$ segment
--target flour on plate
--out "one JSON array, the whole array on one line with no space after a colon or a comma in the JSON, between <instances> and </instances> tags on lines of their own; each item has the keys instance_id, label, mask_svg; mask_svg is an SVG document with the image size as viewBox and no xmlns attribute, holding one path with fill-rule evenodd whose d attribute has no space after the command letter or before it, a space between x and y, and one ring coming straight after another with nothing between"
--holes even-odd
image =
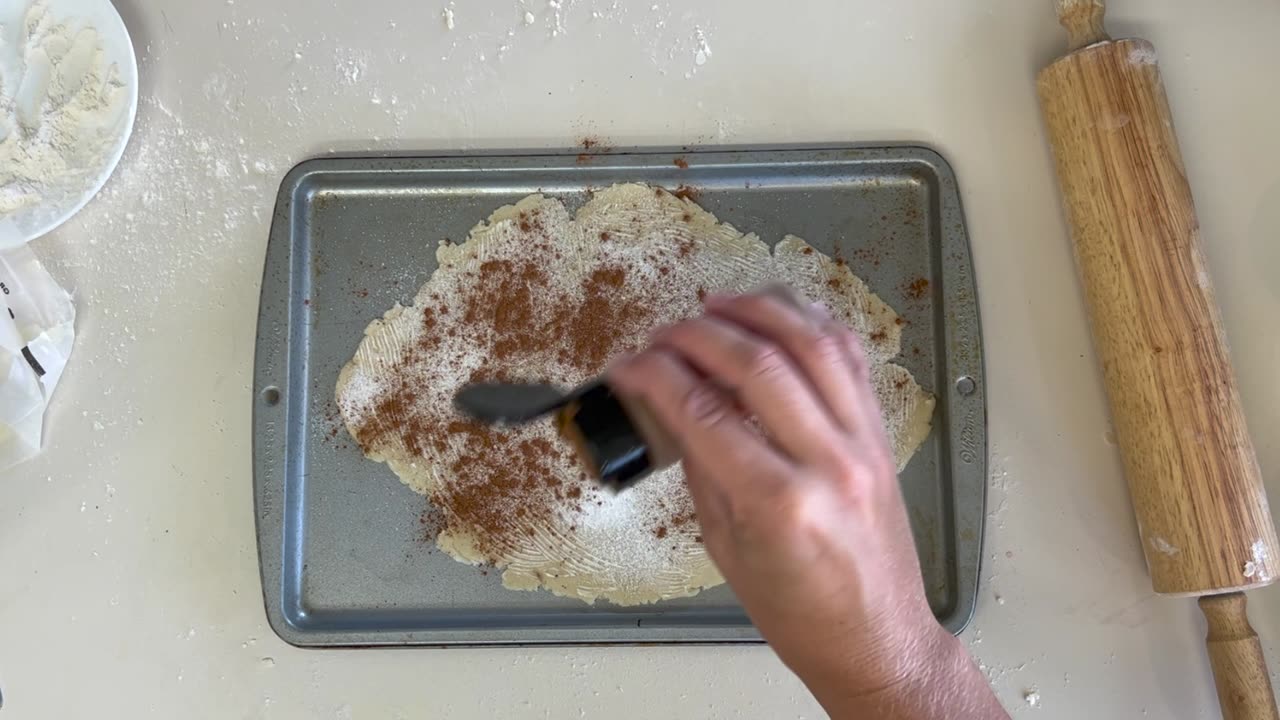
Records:
<instances>
[{"instance_id":1,"label":"flour on plate","mask_svg":"<svg viewBox=\"0 0 1280 720\"><path fill-rule=\"evenodd\" d=\"M94 28L53 17L42 0L35 1L26 12L0 16L0 220L22 211L37 211L55 215L74 202L93 184L120 140L120 125L127 121L129 95L115 65L106 63L99 33Z\"/></svg>"}]
</instances>

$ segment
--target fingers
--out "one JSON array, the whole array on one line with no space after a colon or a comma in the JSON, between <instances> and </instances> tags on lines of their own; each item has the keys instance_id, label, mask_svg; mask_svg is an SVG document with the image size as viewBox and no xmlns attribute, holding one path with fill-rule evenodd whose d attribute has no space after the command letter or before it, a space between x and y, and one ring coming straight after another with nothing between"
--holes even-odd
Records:
<instances>
[{"instance_id":1,"label":"fingers","mask_svg":"<svg viewBox=\"0 0 1280 720\"><path fill-rule=\"evenodd\" d=\"M675 325L658 334L655 345L673 351L715 382L736 395L749 414L756 416L777 445L793 458L807 460L826 457L844 441L825 404L814 387L795 365L787 352L776 344L737 325L716 317L706 316Z\"/></svg>"},{"instance_id":2,"label":"fingers","mask_svg":"<svg viewBox=\"0 0 1280 720\"><path fill-rule=\"evenodd\" d=\"M729 493L746 491L737 489L758 482L781 482L792 475L793 467L765 439L750 429L729 395L701 378L676 354L661 348L652 348L644 353L615 364L608 373L608 384L623 397L640 399L680 447L683 456L697 467L716 468L709 476L719 491Z\"/></svg>"},{"instance_id":3,"label":"fingers","mask_svg":"<svg viewBox=\"0 0 1280 720\"><path fill-rule=\"evenodd\" d=\"M853 335L844 326L832 320L822 311L804 307L781 298L773 291L734 297L709 297L706 302L707 312L737 324L777 344L785 350L804 373L831 414L844 429L852 431L861 426L858 389L866 384L866 362L859 346L849 347L847 336Z\"/></svg>"},{"instance_id":4,"label":"fingers","mask_svg":"<svg viewBox=\"0 0 1280 720\"><path fill-rule=\"evenodd\" d=\"M729 502L727 495L716 479L717 470L716 466L704 467L695 459L686 457L683 462L687 484L703 532L704 542L709 547L717 542L730 523Z\"/></svg>"}]
</instances>

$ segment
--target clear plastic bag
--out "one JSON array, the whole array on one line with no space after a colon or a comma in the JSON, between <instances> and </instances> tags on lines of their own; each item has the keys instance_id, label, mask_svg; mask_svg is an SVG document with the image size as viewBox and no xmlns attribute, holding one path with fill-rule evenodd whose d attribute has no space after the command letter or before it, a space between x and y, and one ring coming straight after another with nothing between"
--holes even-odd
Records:
<instances>
[{"instance_id":1,"label":"clear plastic bag","mask_svg":"<svg viewBox=\"0 0 1280 720\"><path fill-rule=\"evenodd\" d=\"M0 471L36 455L41 447L44 413L73 347L75 312L71 296L52 278L28 246L0 249Z\"/></svg>"}]
</instances>

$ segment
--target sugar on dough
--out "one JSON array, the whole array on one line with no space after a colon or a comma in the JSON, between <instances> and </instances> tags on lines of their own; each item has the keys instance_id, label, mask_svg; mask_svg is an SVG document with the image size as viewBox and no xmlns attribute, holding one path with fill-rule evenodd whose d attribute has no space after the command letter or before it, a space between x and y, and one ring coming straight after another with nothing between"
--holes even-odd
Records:
<instances>
[{"instance_id":1,"label":"sugar on dough","mask_svg":"<svg viewBox=\"0 0 1280 720\"><path fill-rule=\"evenodd\" d=\"M888 361L901 351L901 329L897 314L844 265L817 251L800 238L787 235L772 250L754 234L744 234L687 199L643 185L625 184L599 191L573 215L558 200L535 195L499 209L473 229L465 243L438 247L439 267L408 308L398 305L369 325L354 357L341 372L337 385L337 403L353 436L368 417L403 351L426 331L419 308L457 296L467 273L488 259L518 259L529 247L518 218L536 213L547 235L562 247L565 261L549 268L552 281L571 289L604 263L628 268L627 283L643 283L653 302L655 326L697 315L701 304L689 288L698 287L714 293L743 292L772 281L785 281L852 328L865 342L875 388L900 470L928 435L935 398L921 389L906 369ZM700 541L696 527L660 538L653 533L653 521L672 500L688 502L682 469L676 465L615 496L600 491L599 504L586 502L580 512L555 512L529 529L525 540L496 557L481 551L475 529L450 526L440 532L436 543L458 561L471 564L492 563L503 571L503 585L519 590L543 589L590 603L600 598L624 606L688 596L723 582ZM379 436L361 445L368 458L386 463L407 486L427 497L452 480L448 468L457 460L457 445L411 451L397 437ZM485 359L488 348L445 346L433 368L429 389L416 401L447 409L455 391ZM579 372L551 361L518 369L524 376L544 378L570 386L588 379ZM558 441L548 423L519 429L530 436ZM566 462L553 465L550 472L576 479L580 469ZM654 256L674 259L660 275L653 266Z\"/></svg>"}]
</instances>

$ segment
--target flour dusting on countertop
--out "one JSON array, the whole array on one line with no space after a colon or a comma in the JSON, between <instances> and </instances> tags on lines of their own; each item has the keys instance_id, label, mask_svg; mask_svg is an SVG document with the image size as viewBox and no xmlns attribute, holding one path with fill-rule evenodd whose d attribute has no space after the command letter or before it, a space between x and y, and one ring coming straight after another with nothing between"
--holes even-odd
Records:
<instances>
[{"instance_id":1,"label":"flour dusting on countertop","mask_svg":"<svg viewBox=\"0 0 1280 720\"><path fill-rule=\"evenodd\" d=\"M1039 706L1041 700L1040 693L1034 689L1029 689L1023 692L1023 697L1024 701L1028 706L1033 707Z\"/></svg>"}]
</instances>

